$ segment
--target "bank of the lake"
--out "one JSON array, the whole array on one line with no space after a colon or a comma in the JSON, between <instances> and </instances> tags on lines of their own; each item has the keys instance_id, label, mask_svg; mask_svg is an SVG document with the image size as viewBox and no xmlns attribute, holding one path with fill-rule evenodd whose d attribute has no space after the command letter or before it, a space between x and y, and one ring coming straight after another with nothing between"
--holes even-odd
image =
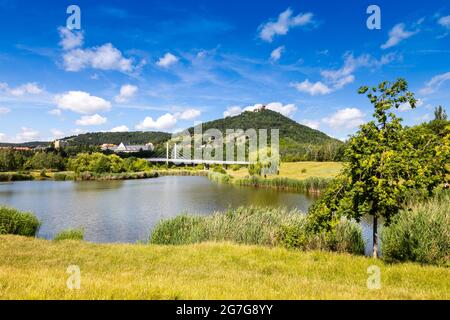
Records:
<instances>
[{"instance_id":1,"label":"bank of the lake","mask_svg":"<svg viewBox=\"0 0 450 320\"><path fill-rule=\"evenodd\" d=\"M410 263L388 264L368 258L325 252L302 252L276 248L237 245L226 243L208 243L180 246L166 246L131 244L94 244L81 241L53 241L15 236L0 236L0 299L234 299L450 299L450 268L426 266ZM69 265L78 265L81 272L81 290L68 290L66 284L68 275L66 271ZM367 288L368 266L376 265L381 268L381 290L371 290Z\"/></svg>"}]
</instances>

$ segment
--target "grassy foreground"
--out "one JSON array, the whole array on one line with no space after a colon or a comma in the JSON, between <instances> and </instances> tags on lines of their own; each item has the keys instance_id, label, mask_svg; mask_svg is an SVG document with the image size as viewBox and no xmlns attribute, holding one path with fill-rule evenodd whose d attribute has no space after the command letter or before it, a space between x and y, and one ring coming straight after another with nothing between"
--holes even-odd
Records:
<instances>
[{"instance_id":1,"label":"grassy foreground","mask_svg":"<svg viewBox=\"0 0 450 320\"><path fill-rule=\"evenodd\" d=\"M79 241L50 241L9 235L0 237L0 299L450 299L450 269L407 263L390 265L367 258L334 253L289 251L285 249L234 245L226 243L206 243L183 246L164 246L133 244L95 244ZM367 268L374 263L381 268L381 290L367 290ZM81 271L81 290L67 290L66 283L69 276L66 272L68 265L78 265Z\"/></svg>"}]
</instances>

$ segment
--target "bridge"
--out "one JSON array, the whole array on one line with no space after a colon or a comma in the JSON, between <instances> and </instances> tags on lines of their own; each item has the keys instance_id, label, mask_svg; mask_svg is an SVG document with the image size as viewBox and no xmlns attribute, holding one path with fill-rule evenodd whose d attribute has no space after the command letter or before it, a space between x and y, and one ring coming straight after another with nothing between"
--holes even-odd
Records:
<instances>
[{"instance_id":1,"label":"bridge","mask_svg":"<svg viewBox=\"0 0 450 320\"><path fill-rule=\"evenodd\" d=\"M151 162L182 164L190 164L194 165L199 164L213 165L211 164L231 165L235 164L240 165L248 165L251 163L248 161L240 161L218 160L196 159L191 159L190 154L189 156L183 155L175 143L171 151L168 143L166 143L166 149L165 154L157 153L155 157L149 158L145 158L146 161Z\"/></svg>"}]
</instances>

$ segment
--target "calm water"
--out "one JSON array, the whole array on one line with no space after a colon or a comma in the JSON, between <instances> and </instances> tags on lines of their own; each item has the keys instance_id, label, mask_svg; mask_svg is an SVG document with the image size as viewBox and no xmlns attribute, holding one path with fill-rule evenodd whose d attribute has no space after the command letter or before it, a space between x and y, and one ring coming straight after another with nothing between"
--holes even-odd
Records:
<instances>
[{"instance_id":1,"label":"calm water","mask_svg":"<svg viewBox=\"0 0 450 320\"><path fill-rule=\"evenodd\" d=\"M218 184L210 181L206 177L186 176L167 176L153 179L118 181L88 181L84 182L30 181L6 183L0 183L0 205L7 205L23 210L34 212L42 222L38 237L52 239L57 232L70 228L83 228L85 232L85 240L95 242L132 242L148 240L150 232L158 221L185 213L190 213L206 215L212 212L249 205L297 208L304 213L316 199L306 195L271 189L259 189ZM363 220L361 224L363 229L363 235L366 240L366 253L371 253L371 220Z\"/></svg>"},{"instance_id":2,"label":"calm water","mask_svg":"<svg viewBox=\"0 0 450 320\"><path fill-rule=\"evenodd\" d=\"M85 239L94 242L134 242L148 239L150 231L158 221L184 213L208 214L215 211L247 205L270 206L285 206L289 208L297 208L305 212L314 199L305 195L268 189L241 188L212 182L205 177L168 176L154 179L117 181L88 181L84 182L30 181L7 183L0 183L0 204L11 206L22 210L33 211L43 223L37 236L52 239L55 234L64 229L82 227L85 231Z\"/></svg>"}]
</instances>

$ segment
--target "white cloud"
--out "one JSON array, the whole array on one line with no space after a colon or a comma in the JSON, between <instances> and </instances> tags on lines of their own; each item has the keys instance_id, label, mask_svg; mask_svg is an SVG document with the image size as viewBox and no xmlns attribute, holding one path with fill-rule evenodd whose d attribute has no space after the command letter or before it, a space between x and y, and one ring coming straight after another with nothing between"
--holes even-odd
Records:
<instances>
[{"instance_id":1,"label":"white cloud","mask_svg":"<svg viewBox=\"0 0 450 320\"><path fill-rule=\"evenodd\" d=\"M403 23L399 23L392 28L389 33L389 38L386 43L384 43L381 47L382 49L386 49L395 46L402 41L412 36L418 32L419 31L409 31L405 30L405 24Z\"/></svg>"},{"instance_id":2,"label":"white cloud","mask_svg":"<svg viewBox=\"0 0 450 320\"><path fill-rule=\"evenodd\" d=\"M52 138L53 140L63 138L65 136L64 132L58 129L51 129L50 131L52 135Z\"/></svg>"},{"instance_id":3,"label":"white cloud","mask_svg":"<svg viewBox=\"0 0 450 320\"><path fill-rule=\"evenodd\" d=\"M267 109L280 113L285 116L290 117L294 114L297 109L295 105L296 104L289 104L283 105L282 103L278 102L273 102L266 105L266 107Z\"/></svg>"},{"instance_id":4,"label":"white cloud","mask_svg":"<svg viewBox=\"0 0 450 320\"><path fill-rule=\"evenodd\" d=\"M5 107L0 107L0 114L6 114L10 112L11 110L9 108Z\"/></svg>"},{"instance_id":5,"label":"white cloud","mask_svg":"<svg viewBox=\"0 0 450 320\"><path fill-rule=\"evenodd\" d=\"M300 121L300 123L313 129L318 129L320 127L320 123L319 121L311 120L305 120L307 119Z\"/></svg>"},{"instance_id":6,"label":"white cloud","mask_svg":"<svg viewBox=\"0 0 450 320\"><path fill-rule=\"evenodd\" d=\"M103 124L107 122L107 118L101 116L97 114L90 116L82 116L81 119L77 120L76 123L77 125L86 126L92 126L99 125Z\"/></svg>"},{"instance_id":7,"label":"white cloud","mask_svg":"<svg viewBox=\"0 0 450 320\"><path fill-rule=\"evenodd\" d=\"M329 117L323 118L322 121L323 122L334 128L345 128L350 129L355 128L364 123L364 115L360 109L354 108L345 108L338 111Z\"/></svg>"},{"instance_id":8,"label":"white cloud","mask_svg":"<svg viewBox=\"0 0 450 320\"><path fill-rule=\"evenodd\" d=\"M62 111L59 109L53 109L48 112L51 115L56 116L60 116L62 115Z\"/></svg>"},{"instance_id":9,"label":"white cloud","mask_svg":"<svg viewBox=\"0 0 450 320\"><path fill-rule=\"evenodd\" d=\"M313 14L308 12L309 13L301 13L296 16L292 17L293 11L289 8L281 13L276 21L270 21L264 24L259 27L260 32L259 35L261 39L268 42L272 42L274 37L277 35L286 35L290 29L295 27L308 25L313 23Z\"/></svg>"},{"instance_id":10,"label":"white cloud","mask_svg":"<svg viewBox=\"0 0 450 320\"><path fill-rule=\"evenodd\" d=\"M77 135L86 133L86 130L78 128L71 130L72 134Z\"/></svg>"},{"instance_id":11,"label":"white cloud","mask_svg":"<svg viewBox=\"0 0 450 320\"><path fill-rule=\"evenodd\" d=\"M445 16L440 18L438 21L439 24L444 27L450 29L450 14L449 16Z\"/></svg>"},{"instance_id":12,"label":"white cloud","mask_svg":"<svg viewBox=\"0 0 450 320\"><path fill-rule=\"evenodd\" d=\"M285 48L284 46L281 46L275 49L271 52L271 61L275 62L279 60L280 59L283 52L284 52Z\"/></svg>"},{"instance_id":13,"label":"white cloud","mask_svg":"<svg viewBox=\"0 0 450 320\"><path fill-rule=\"evenodd\" d=\"M101 46L86 49L78 48L66 52L63 56L64 69L67 71L78 71L88 67L103 70L114 70L124 72L132 72L136 67L133 63L133 59L123 57L121 51L114 47L110 42Z\"/></svg>"},{"instance_id":14,"label":"white cloud","mask_svg":"<svg viewBox=\"0 0 450 320\"><path fill-rule=\"evenodd\" d=\"M111 129L110 132L126 132L130 131L128 127L125 125L120 125L122 126L118 126Z\"/></svg>"},{"instance_id":15,"label":"white cloud","mask_svg":"<svg viewBox=\"0 0 450 320\"><path fill-rule=\"evenodd\" d=\"M170 53L166 53L163 57L160 58L156 64L161 67L166 68L167 68L173 64L174 64L179 61L179 58L174 55Z\"/></svg>"},{"instance_id":16,"label":"white cloud","mask_svg":"<svg viewBox=\"0 0 450 320\"><path fill-rule=\"evenodd\" d=\"M301 92L304 92L309 94L312 96L319 95L323 95L331 93L333 91L328 86L320 81L313 83L307 79L302 82L298 83L294 83L291 85Z\"/></svg>"},{"instance_id":17,"label":"white cloud","mask_svg":"<svg viewBox=\"0 0 450 320\"><path fill-rule=\"evenodd\" d=\"M96 112L105 111L109 111L111 107L111 103L110 102L99 97L93 96L86 92L80 91L70 91L63 94L57 95L55 96L54 100L58 108L65 110L70 110L77 113L86 114L91 114Z\"/></svg>"},{"instance_id":18,"label":"white cloud","mask_svg":"<svg viewBox=\"0 0 450 320\"><path fill-rule=\"evenodd\" d=\"M177 120L175 116L169 113L166 113L158 118L155 122L152 117L146 117L142 122L137 125L136 124L136 129L141 130L163 130L170 129L174 128L177 122Z\"/></svg>"},{"instance_id":19,"label":"white cloud","mask_svg":"<svg viewBox=\"0 0 450 320\"><path fill-rule=\"evenodd\" d=\"M28 141L38 140L40 133L37 131L30 128L25 127L21 127L21 132L17 134L15 138L15 142L30 142Z\"/></svg>"},{"instance_id":20,"label":"white cloud","mask_svg":"<svg viewBox=\"0 0 450 320\"><path fill-rule=\"evenodd\" d=\"M265 106L266 109L274 111L279 113L285 116L290 117L294 114L297 109L295 104L288 104L284 105L279 102L273 102L265 105L261 104L250 105L243 108L236 106L232 106L227 108L227 110L223 112L223 116L226 117L238 115L245 111L254 111L261 108L261 107Z\"/></svg>"},{"instance_id":21,"label":"white cloud","mask_svg":"<svg viewBox=\"0 0 450 320\"><path fill-rule=\"evenodd\" d=\"M446 73L440 74L435 76L429 81L424 85L426 86L419 91L422 94L426 95L431 94L437 91L443 83L449 80L450 80L450 71Z\"/></svg>"},{"instance_id":22,"label":"white cloud","mask_svg":"<svg viewBox=\"0 0 450 320\"><path fill-rule=\"evenodd\" d=\"M80 47L83 45L84 37L82 32L80 31L70 30L65 27L59 27L58 29L61 40L59 44L65 50L70 50L75 48Z\"/></svg>"},{"instance_id":23,"label":"white cloud","mask_svg":"<svg viewBox=\"0 0 450 320\"><path fill-rule=\"evenodd\" d=\"M174 116L182 120L191 120L196 118L201 115L201 111L196 109L188 109Z\"/></svg>"},{"instance_id":24,"label":"white cloud","mask_svg":"<svg viewBox=\"0 0 450 320\"><path fill-rule=\"evenodd\" d=\"M403 103L399 106L398 110L401 112L403 112L407 111L412 110L411 106L409 102L405 103ZM423 105L424 104L423 100L419 99L417 99L416 103L416 107L419 107Z\"/></svg>"},{"instance_id":25,"label":"white cloud","mask_svg":"<svg viewBox=\"0 0 450 320\"><path fill-rule=\"evenodd\" d=\"M9 87L10 86L6 83L0 83L0 90L4 91L9 94L16 97L21 97L27 95L35 95L40 94L44 91L38 84L34 82L29 82L31 83L26 83L17 87L13 88Z\"/></svg>"},{"instance_id":26,"label":"white cloud","mask_svg":"<svg viewBox=\"0 0 450 320\"><path fill-rule=\"evenodd\" d=\"M242 114L242 108L238 106L231 106L227 108L226 111L223 112L223 117L229 117L239 115L241 112Z\"/></svg>"},{"instance_id":27,"label":"white cloud","mask_svg":"<svg viewBox=\"0 0 450 320\"><path fill-rule=\"evenodd\" d=\"M115 97L115 101L119 103L122 103L126 102L134 96L138 90L138 87L133 85L127 84L121 86L119 95Z\"/></svg>"},{"instance_id":28,"label":"white cloud","mask_svg":"<svg viewBox=\"0 0 450 320\"><path fill-rule=\"evenodd\" d=\"M292 86L298 90L309 94L313 96L316 95L324 95L340 89L355 81L355 77L353 73L359 68L363 67L370 68L378 68L400 58L395 54L391 53L383 56L378 60L367 53L356 57L351 53L346 53L344 56L344 63L342 67L338 69L330 69L321 71L322 80L314 83L307 79L299 83L293 83Z\"/></svg>"},{"instance_id":29,"label":"white cloud","mask_svg":"<svg viewBox=\"0 0 450 320\"><path fill-rule=\"evenodd\" d=\"M2 133L0 133L0 142L2 142L6 141L6 135Z\"/></svg>"}]
</instances>

